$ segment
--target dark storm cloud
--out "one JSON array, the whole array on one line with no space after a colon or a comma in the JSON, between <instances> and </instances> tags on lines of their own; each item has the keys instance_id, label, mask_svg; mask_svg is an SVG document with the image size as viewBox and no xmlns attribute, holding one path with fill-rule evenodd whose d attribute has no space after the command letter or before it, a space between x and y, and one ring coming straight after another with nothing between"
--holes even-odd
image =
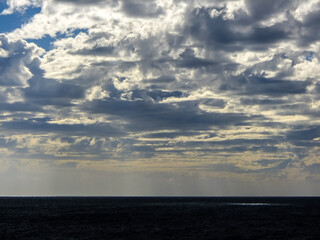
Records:
<instances>
[{"instance_id":1,"label":"dark storm cloud","mask_svg":"<svg viewBox=\"0 0 320 240\"><path fill-rule=\"evenodd\" d=\"M209 15L212 9L201 8L193 11L191 15L185 30L186 34L190 34L195 39L206 44L210 48L215 48L228 51L241 50L245 48L257 48L256 44L259 44L261 49L267 49L269 44L277 43L278 41L287 39L289 36L287 30L283 24L277 24L267 27L256 26L254 21L244 11L240 10L236 13L234 19L224 19L223 13L213 18ZM236 31L235 29L248 28L249 26L250 30L246 33L240 31Z\"/></svg>"},{"instance_id":2,"label":"dark storm cloud","mask_svg":"<svg viewBox=\"0 0 320 240\"><path fill-rule=\"evenodd\" d=\"M90 113L114 115L124 120L128 121L131 126L132 130L138 130L177 129L191 129L195 130L208 129L212 126L224 126L241 124L250 118L242 114L228 113L209 113L202 111L193 103L184 102L179 104L179 106L175 106L170 104L156 104L150 101L137 100L135 101L128 101L109 99L104 100L97 100L84 104L82 109Z\"/></svg>"},{"instance_id":3,"label":"dark storm cloud","mask_svg":"<svg viewBox=\"0 0 320 240\"><path fill-rule=\"evenodd\" d=\"M195 131L176 131L174 132L161 132L143 135L146 140L141 140L136 143L143 148L128 147L125 149L130 149L131 151L144 152L151 154L167 154L165 153L173 154L184 155L188 152L191 152L205 156L218 156L231 157L235 153L255 152L276 153L281 153L278 148L272 146L277 142L273 139L250 139L250 141L246 141L246 139L239 139L239 141L206 141L203 140L218 136L213 133L205 133L205 131L200 135L200 133ZM186 141L181 139L174 141L171 140L177 137L189 137L198 138L200 141ZM277 161L278 164L282 163L284 159ZM157 141L151 139L162 139ZM133 147L133 144L129 145Z\"/></svg>"},{"instance_id":4,"label":"dark storm cloud","mask_svg":"<svg viewBox=\"0 0 320 240\"><path fill-rule=\"evenodd\" d=\"M193 11L188 23L189 24L186 29L186 33L188 33L197 40L206 42L208 45L213 44L221 44L226 45L230 44L234 42L238 39L239 35L233 32L230 28L232 21L225 21L220 15L216 18L212 19L209 14L209 9L197 9Z\"/></svg>"},{"instance_id":5,"label":"dark storm cloud","mask_svg":"<svg viewBox=\"0 0 320 240\"><path fill-rule=\"evenodd\" d=\"M225 57L221 56L216 60L201 58L195 57L195 51L189 48L187 48L184 52L180 54L178 59L172 60L171 60L178 68L197 69L204 69L208 72L213 72L217 74L217 73L227 71L232 71L236 70L239 65L239 64L233 62L229 59Z\"/></svg>"},{"instance_id":6,"label":"dark storm cloud","mask_svg":"<svg viewBox=\"0 0 320 240\"><path fill-rule=\"evenodd\" d=\"M275 25L271 27L258 27L254 29L252 34L247 38L243 39L245 43L247 41L248 43L257 44L263 44L276 43L277 41L284 40L288 38L288 33L283 30L276 25Z\"/></svg>"},{"instance_id":7,"label":"dark storm cloud","mask_svg":"<svg viewBox=\"0 0 320 240\"><path fill-rule=\"evenodd\" d=\"M84 5L95 5L95 4L104 2L105 3L116 3L120 0L55 0L53 1L59 2L68 3Z\"/></svg>"},{"instance_id":8,"label":"dark storm cloud","mask_svg":"<svg viewBox=\"0 0 320 240\"><path fill-rule=\"evenodd\" d=\"M29 86L23 90L26 98L31 99L43 99L44 101L50 99L57 99L57 102L64 100L66 101L70 101L70 99L76 99L83 98L85 94L85 89L77 85L69 83L62 83L55 80L42 78L33 78L29 80Z\"/></svg>"},{"instance_id":9,"label":"dark storm cloud","mask_svg":"<svg viewBox=\"0 0 320 240\"><path fill-rule=\"evenodd\" d=\"M248 10L248 14L244 9L239 9L233 13L233 18L227 18L224 11L225 7L215 9L220 13L214 17L210 16L210 11L215 8L207 8L203 7L198 9L194 9L190 15L185 29L185 33L198 41L206 44L207 48L211 48L228 51L237 51L245 49L260 50L266 50L274 44L279 44L285 41L291 41L297 43L301 46L309 47L310 44L319 40L320 34L318 30L320 26L320 3L313 3L312 9L301 21L296 19L291 11L298 9L303 2L295 0L290 1L286 0L273 0L269 1L259 0L246 0L245 4ZM283 12L287 18L268 26L259 25L259 21L275 18ZM240 31L237 29L246 29L246 31Z\"/></svg>"},{"instance_id":10,"label":"dark storm cloud","mask_svg":"<svg viewBox=\"0 0 320 240\"><path fill-rule=\"evenodd\" d=\"M144 83L159 84L168 84L176 81L175 77L169 76L164 75L157 78L149 79L144 79L143 81ZM319 89L320 91L320 86Z\"/></svg>"},{"instance_id":11,"label":"dark storm cloud","mask_svg":"<svg viewBox=\"0 0 320 240\"><path fill-rule=\"evenodd\" d=\"M199 132L181 131L177 132L161 132L157 133L147 134L142 137L146 138L175 138L181 136L194 136L199 135ZM214 135L212 134L211 136L213 137Z\"/></svg>"},{"instance_id":12,"label":"dark storm cloud","mask_svg":"<svg viewBox=\"0 0 320 240\"><path fill-rule=\"evenodd\" d=\"M230 42L239 41L245 43L255 44L256 43L263 43L267 44L276 42L280 40L296 40L299 44L307 47L309 45L313 42L318 41L320 35L318 30L320 26L320 3L313 3L313 9L304 17L302 21L297 21L292 15L291 10L299 9L299 5L303 2L294 0L290 1L284 0L273 0L269 1L257 0L247 0L246 5L249 11L249 15L243 14L236 15L238 22L229 24L221 22L229 27L242 25L243 26L252 26L252 31L245 36L240 34L236 37L226 30L225 30L224 38L229 40ZM268 27L260 27L255 22L271 18L280 13L285 13L288 19Z\"/></svg>"},{"instance_id":13,"label":"dark storm cloud","mask_svg":"<svg viewBox=\"0 0 320 240\"><path fill-rule=\"evenodd\" d=\"M273 165L280 162L284 161L286 160L280 159L263 159L255 162L257 163L263 167L267 167L268 166Z\"/></svg>"},{"instance_id":14,"label":"dark storm cloud","mask_svg":"<svg viewBox=\"0 0 320 240\"><path fill-rule=\"evenodd\" d=\"M317 5L313 8L316 9L312 11L307 15L302 23L299 23L300 30L299 33L299 38L298 43L299 41L300 45L308 47L308 46L314 42L320 41L319 40L320 36L320 32L318 30L320 27L320 5L318 2Z\"/></svg>"},{"instance_id":15,"label":"dark storm cloud","mask_svg":"<svg viewBox=\"0 0 320 240\"><path fill-rule=\"evenodd\" d=\"M315 89L316 93L320 94L320 85L319 81L316 85Z\"/></svg>"},{"instance_id":16,"label":"dark storm cloud","mask_svg":"<svg viewBox=\"0 0 320 240\"><path fill-rule=\"evenodd\" d=\"M305 129L299 130L292 130L287 133L287 140L295 145L300 146L305 146L309 147L314 146L319 146L319 142L313 140L320 137L320 126L316 126L312 127L311 126L309 127L305 127Z\"/></svg>"},{"instance_id":17,"label":"dark storm cloud","mask_svg":"<svg viewBox=\"0 0 320 240\"><path fill-rule=\"evenodd\" d=\"M280 12L286 11L289 9L295 8L297 5L298 0L267 0L269 1L261 0L245 0L245 3L251 17L255 20L259 20L267 18L271 16Z\"/></svg>"},{"instance_id":18,"label":"dark storm cloud","mask_svg":"<svg viewBox=\"0 0 320 240\"><path fill-rule=\"evenodd\" d=\"M66 136L70 135L75 136L100 136L105 137L116 136L120 136L125 135L120 128L115 128L110 125L106 123L94 124L64 124L48 123L47 120L43 121L40 119L30 119L26 120L14 120L1 123L0 130L8 132L14 132L18 131L21 133L30 133L34 132L41 133L55 133Z\"/></svg>"},{"instance_id":19,"label":"dark storm cloud","mask_svg":"<svg viewBox=\"0 0 320 240\"><path fill-rule=\"evenodd\" d=\"M265 99L247 98L241 98L241 103L244 105L281 105L289 102L289 100L277 99Z\"/></svg>"},{"instance_id":20,"label":"dark storm cloud","mask_svg":"<svg viewBox=\"0 0 320 240\"><path fill-rule=\"evenodd\" d=\"M19 77L13 76L15 75L10 75L10 72L12 64L18 64L15 62L16 58L9 58L11 59L4 58L0 58L0 86L24 86L24 84Z\"/></svg>"},{"instance_id":21,"label":"dark storm cloud","mask_svg":"<svg viewBox=\"0 0 320 240\"><path fill-rule=\"evenodd\" d=\"M103 67L107 69L108 69L116 65L119 69L120 71L124 71L134 67L138 65L139 61L125 61L119 60L117 61L103 61L95 62L91 63L91 66L96 67Z\"/></svg>"},{"instance_id":22,"label":"dark storm cloud","mask_svg":"<svg viewBox=\"0 0 320 240\"><path fill-rule=\"evenodd\" d=\"M295 81L275 79L267 78L263 76L247 76L243 75L235 78L232 78L220 85L220 90L229 90L238 92L238 94L251 95L263 95L276 96L296 94L302 94L306 93L307 86L311 84L311 82L305 81Z\"/></svg>"},{"instance_id":23,"label":"dark storm cloud","mask_svg":"<svg viewBox=\"0 0 320 240\"><path fill-rule=\"evenodd\" d=\"M179 98L183 96L183 92L179 91L171 91L173 92L168 91L154 90L149 91L143 90L133 90L132 93L131 97L133 100L138 99L145 99L146 97L147 96L152 98L153 100L160 101L164 99L172 97Z\"/></svg>"},{"instance_id":24,"label":"dark storm cloud","mask_svg":"<svg viewBox=\"0 0 320 240\"><path fill-rule=\"evenodd\" d=\"M43 111L41 107L33 105L29 103L20 102L17 102L13 103L0 103L0 111L17 112L21 111L22 112L39 112Z\"/></svg>"},{"instance_id":25,"label":"dark storm cloud","mask_svg":"<svg viewBox=\"0 0 320 240\"><path fill-rule=\"evenodd\" d=\"M202 141L207 138L199 137L199 141L192 141L194 140L185 141L176 139L174 142L170 141L173 138L181 136L188 136L192 136L192 132L186 133L180 131L181 135L177 132L169 133L158 133L147 135L145 137L157 138L161 139L161 137L163 142L154 143L159 149L155 150L159 153L167 153L184 154L187 152L193 152L205 156L213 156L232 157L236 153L243 153L241 154L250 153L255 153L259 154L263 153L270 154L276 154L279 156L285 155L286 151L273 146L283 141L280 141L269 135L269 139L267 135L265 139L242 139L219 141L207 141L209 140ZM279 164L282 163L281 166L285 165L284 159L279 159L273 166L277 163ZM216 137L213 133L210 137ZM163 141L168 137L169 141ZM147 141L147 143L153 143L153 141ZM263 163L256 163L263 166ZM192 137L197 137L196 135Z\"/></svg>"},{"instance_id":26,"label":"dark storm cloud","mask_svg":"<svg viewBox=\"0 0 320 240\"><path fill-rule=\"evenodd\" d=\"M174 132L161 132L149 134L144 135L143 138L146 138L146 141L140 141L139 144L141 146L150 146L151 144L156 147L155 152L160 154L161 153L172 153L184 155L187 152L192 152L209 156L213 154L218 154L220 156L230 157L235 153L255 152L264 153L280 153L279 149L272 146L278 142L273 139L250 139L248 142L248 139L239 139L236 141L232 140L220 141L202 141L204 140L218 136L213 133L206 134L203 131L201 136L199 132L191 131L176 131ZM189 137L198 138L200 141L186 141L177 139L174 142L171 140L177 137ZM162 139L157 141L151 139Z\"/></svg>"},{"instance_id":27,"label":"dark storm cloud","mask_svg":"<svg viewBox=\"0 0 320 240\"><path fill-rule=\"evenodd\" d=\"M90 55L99 56L112 55L115 49L115 48L111 46L112 47L101 47L97 46L89 49L84 49L73 52L74 51L69 52L72 54L79 55Z\"/></svg>"},{"instance_id":28,"label":"dark storm cloud","mask_svg":"<svg viewBox=\"0 0 320 240\"><path fill-rule=\"evenodd\" d=\"M277 138L270 137L272 138L256 139L249 139L241 138L230 140L210 141L202 142L204 141L191 141L184 143L181 142L177 143L179 147L180 146L190 147L192 146L196 147L203 146L213 147L214 146L223 146L227 147L228 146L248 146L252 147L253 146L266 146L270 145L275 144L279 141L278 140Z\"/></svg>"},{"instance_id":29,"label":"dark storm cloud","mask_svg":"<svg viewBox=\"0 0 320 240\"><path fill-rule=\"evenodd\" d=\"M72 107L76 105L71 102L71 99L65 98L31 98L33 99L28 99L29 103L34 105L45 106L54 106L58 108Z\"/></svg>"},{"instance_id":30,"label":"dark storm cloud","mask_svg":"<svg viewBox=\"0 0 320 240\"><path fill-rule=\"evenodd\" d=\"M202 104L215 108L224 108L226 106L226 102L224 100L220 99L206 99L208 100L204 100L202 103Z\"/></svg>"},{"instance_id":31,"label":"dark storm cloud","mask_svg":"<svg viewBox=\"0 0 320 240\"><path fill-rule=\"evenodd\" d=\"M188 48L182 53L180 55L181 60L180 61L179 59L177 63L178 67L187 68L195 68L208 67L210 66L219 64L220 63L204 59L198 58L193 55L195 54L194 50Z\"/></svg>"},{"instance_id":32,"label":"dark storm cloud","mask_svg":"<svg viewBox=\"0 0 320 240\"><path fill-rule=\"evenodd\" d=\"M106 4L113 7L119 6L121 4L122 11L128 16L130 17L151 18L159 16L159 15L164 13L164 9L163 9L156 4L154 0L145 1L141 0L55 0L53 1L64 3L68 3L78 5L93 5L102 4L100 5Z\"/></svg>"},{"instance_id":33,"label":"dark storm cloud","mask_svg":"<svg viewBox=\"0 0 320 240\"><path fill-rule=\"evenodd\" d=\"M123 10L128 16L133 17L152 18L156 17L163 13L164 11L161 7L157 6L157 5L154 0L147 1L141 0L124 0L122 3L122 8Z\"/></svg>"}]
</instances>

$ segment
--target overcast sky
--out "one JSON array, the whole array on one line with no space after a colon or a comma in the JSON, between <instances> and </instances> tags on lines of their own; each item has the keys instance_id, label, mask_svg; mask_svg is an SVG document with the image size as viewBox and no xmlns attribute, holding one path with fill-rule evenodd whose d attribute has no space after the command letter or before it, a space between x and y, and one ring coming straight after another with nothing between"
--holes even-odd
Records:
<instances>
[{"instance_id":1,"label":"overcast sky","mask_svg":"<svg viewBox=\"0 0 320 240\"><path fill-rule=\"evenodd\" d=\"M320 195L320 0L232 0L226 1L198 0L0 0L0 195Z\"/></svg>"}]
</instances>

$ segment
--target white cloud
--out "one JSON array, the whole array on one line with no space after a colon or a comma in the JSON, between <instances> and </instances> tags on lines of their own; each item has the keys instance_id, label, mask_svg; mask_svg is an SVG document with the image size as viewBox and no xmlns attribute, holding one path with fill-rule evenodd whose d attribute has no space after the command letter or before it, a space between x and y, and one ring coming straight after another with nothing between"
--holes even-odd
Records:
<instances>
[{"instance_id":1,"label":"white cloud","mask_svg":"<svg viewBox=\"0 0 320 240\"><path fill-rule=\"evenodd\" d=\"M93 87L91 89L87 90L86 98L90 101L94 100L95 99L101 99L109 97L109 95L107 91L103 90L101 86L97 86Z\"/></svg>"},{"instance_id":2,"label":"white cloud","mask_svg":"<svg viewBox=\"0 0 320 240\"><path fill-rule=\"evenodd\" d=\"M30 72L29 65L34 61L38 60L40 55L43 54L43 49L39 48L34 44L30 44L23 40L12 40L2 33L0 36L0 50L3 54L2 53L1 59L2 65L0 69L0 86L13 86L22 87L27 86L27 81L34 75Z\"/></svg>"},{"instance_id":3,"label":"white cloud","mask_svg":"<svg viewBox=\"0 0 320 240\"><path fill-rule=\"evenodd\" d=\"M320 72L319 65L320 65L319 61L317 57L313 57L312 61L309 61L305 60L302 62L296 65L295 64L294 70L295 72L294 79L301 80L315 79L318 80L320 79Z\"/></svg>"},{"instance_id":4,"label":"white cloud","mask_svg":"<svg viewBox=\"0 0 320 240\"><path fill-rule=\"evenodd\" d=\"M306 1L302 1L298 4L300 5L294 9L293 9L290 11L293 15L298 21L303 22L304 20L311 12L316 11L320 8L318 0L308 0Z\"/></svg>"},{"instance_id":5,"label":"white cloud","mask_svg":"<svg viewBox=\"0 0 320 240\"><path fill-rule=\"evenodd\" d=\"M14 13L15 11L22 12L26 10L27 8L32 7L40 7L42 3L42 0L7 0L8 8L3 10L1 14L2 15L8 15Z\"/></svg>"}]
</instances>

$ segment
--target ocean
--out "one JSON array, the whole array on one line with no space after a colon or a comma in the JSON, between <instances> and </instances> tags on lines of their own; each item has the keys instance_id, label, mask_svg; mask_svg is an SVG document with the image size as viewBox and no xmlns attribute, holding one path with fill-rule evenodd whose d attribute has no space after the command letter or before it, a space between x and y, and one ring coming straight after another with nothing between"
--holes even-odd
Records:
<instances>
[{"instance_id":1,"label":"ocean","mask_svg":"<svg viewBox=\"0 0 320 240\"><path fill-rule=\"evenodd\" d=\"M320 239L320 198L316 197L0 197L0 240L13 239L125 239L194 239L198 240L207 239L268 239L272 240L279 239L316 240Z\"/></svg>"}]
</instances>

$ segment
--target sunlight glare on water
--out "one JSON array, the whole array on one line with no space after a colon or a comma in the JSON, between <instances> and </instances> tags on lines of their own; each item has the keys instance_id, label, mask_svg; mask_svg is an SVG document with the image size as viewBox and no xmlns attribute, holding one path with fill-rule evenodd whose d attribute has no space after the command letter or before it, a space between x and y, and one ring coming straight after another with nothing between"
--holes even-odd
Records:
<instances>
[{"instance_id":1,"label":"sunlight glare on water","mask_svg":"<svg viewBox=\"0 0 320 240\"><path fill-rule=\"evenodd\" d=\"M227 203L227 205L231 205L242 206L270 206L279 205L281 204L267 203Z\"/></svg>"}]
</instances>

